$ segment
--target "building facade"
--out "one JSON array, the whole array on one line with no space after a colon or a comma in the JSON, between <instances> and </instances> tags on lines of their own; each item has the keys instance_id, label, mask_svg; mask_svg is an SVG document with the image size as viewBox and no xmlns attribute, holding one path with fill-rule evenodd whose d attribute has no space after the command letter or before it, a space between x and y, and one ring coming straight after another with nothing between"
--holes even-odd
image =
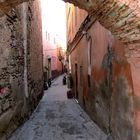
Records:
<instances>
[{"instance_id":1,"label":"building facade","mask_svg":"<svg viewBox=\"0 0 140 140\"><path fill-rule=\"evenodd\" d=\"M26 2L17 6L7 13L0 17L0 55L1 53L0 60L0 140L7 139L8 135L27 119L33 111L37 105L43 94L43 51L42 44L41 15L40 0L36 0L34 1Z\"/></svg>"},{"instance_id":2,"label":"building facade","mask_svg":"<svg viewBox=\"0 0 140 140\"><path fill-rule=\"evenodd\" d=\"M47 0L41 0L42 14L42 29L43 43L44 67L49 67L48 70L48 77L53 79L57 76L61 74L63 70L63 59L64 61L63 51L65 50L66 46L66 33L65 28L66 30L65 24L65 17L66 19L65 12L65 4L63 1ZM52 9L56 9L53 11L52 13ZM46 79L48 79L47 77Z\"/></svg>"},{"instance_id":3,"label":"building facade","mask_svg":"<svg viewBox=\"0 0 140 140\"><path fill-rule=\"evenodd\" d=\"M47 76L48 78L46 79L51 78L53 79L63 73L63 62L62 62L64 59L64 50L61 48L63 47L58 37L58 36L50 34L52 33L45 32L46 34L42 33L44 34L43 37L43 56L44 64L44 68L46 67L48 69L47 72Z\"/></svg>"},{"instance_id":4,"label":"building facade","mask_svg":"<svg viewBox=\"0 0 140 140\"><path fill-rule=\"evenodd\" d=\"M135 99L138 92L138 86L135 82L140 78L135 78L134 71L134 66L132 63L135 61L134 58L128 56L128 53L125 45L119 41L112 35L110 31L103 27L92 15L84 11L77 8L70 4L66 4L67 10L66 16L67 18L67 52L69 60L69 70L72 74L73 81L73 85L72 90L75 98L77 98L80 104L88 113L91 117L100 127L105 132L115 140L140 140L140 132L139 117L138 100ZM135 71L140 72L140 70L135 70Z\"/></svg>"}]
</instances>

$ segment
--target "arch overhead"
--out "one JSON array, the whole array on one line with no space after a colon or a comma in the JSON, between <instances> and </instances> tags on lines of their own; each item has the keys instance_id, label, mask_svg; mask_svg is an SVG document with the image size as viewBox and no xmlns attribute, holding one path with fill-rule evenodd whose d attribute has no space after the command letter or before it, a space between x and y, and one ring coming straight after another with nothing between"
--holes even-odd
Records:
<instances>
[{"instance_id":1,"label":"arch overhead","mask_svg":"<svg viewBox=\"0 0 140 140\"><path fill-rule=\"evenodd\" d=\"M78 1L70 0L66 0L66 2L70 2L77 6L86 10L95 18L105 27L112 32L113 35L117 36L117 38L126 44L129 44L140 43L140 1L138 0L96 0L76 0Z\"/></svg>"},{"instance_id":2,"label":"arch overhead","mask_svg":"<svg viewBox=\"0 0 140 140\"><path fill-rule=\"evenodd\" d=\"M140 43L140 1L138 0L113 0L63 0L63 1L71 3L78 7L86 10L87 11L95 18L105 27L109 30L119 39L123 42L127 44L130 43L128 44ZM0 10L4 13L5 13L13 7L24 2L28 1L30 0L0 0Z\"/></svg>"}]
</instances>

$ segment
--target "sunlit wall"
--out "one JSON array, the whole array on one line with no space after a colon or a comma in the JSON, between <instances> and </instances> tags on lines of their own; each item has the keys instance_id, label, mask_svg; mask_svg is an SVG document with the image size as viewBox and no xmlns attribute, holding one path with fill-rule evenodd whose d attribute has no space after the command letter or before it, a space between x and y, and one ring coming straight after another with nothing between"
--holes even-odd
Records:
<instances>
[{"instance_id":1,"label":"sunlit wall","mask_svg":"<svg viewBox=\"0 0 140 140\"><path fill-rule=\"evenodd\" d=\"M51 71L61 71L62 68L61 63L58 58L59 47L61 47L64 51L66 47L66 10L65 3L61 0L41 0L42 14L42 29L43 43L44 67L48 65L48 58L51 57Z\"/></svg>"},{"instance_id":2,"label":"sunlit wall","mask_svg":"<svg viewBox=\"0 0 140 140\"><path fill-rule=\"evenodd\" d=\"M46 32L51 34L51 36L56 37L58 41L63 44L63 47L67 46L66 45L66 12L65 3L61 0L41 0L42 14L42 22L43 38L44 46L45 48Z\"/></svg>"}]
</instances>

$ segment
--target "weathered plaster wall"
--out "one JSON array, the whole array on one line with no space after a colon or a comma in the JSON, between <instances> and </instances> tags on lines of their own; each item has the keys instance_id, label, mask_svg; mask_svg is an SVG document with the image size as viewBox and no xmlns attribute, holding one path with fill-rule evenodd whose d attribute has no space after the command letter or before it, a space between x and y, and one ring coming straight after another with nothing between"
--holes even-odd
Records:
<instances>
[{"instance_id":1,"label":"weathered plaster wall","mask_svg":"<svg viewBox=\"0 0 140 140\"><path fill-rule=\"evenodd\" d=\"M132 75L133 87L134 93L133 97L134 105L134 121L135 129L137 133L136 137L138 138L135 138L139 140L140 138L140 122L139 124L140 120L140 91L139 93L140 89L140 76L139 78L140 70L140 63L139 65L140 60L139 45L139 44L135 45L128 45L126 49L125 47L125 54L127 58L130 65Z\"/></svg>"},{"instance_id":2,"label":"weathered plaster wall","mask_svg":"<svg viewBox=\"0 0 140 140\"><path fill-rule=\"evenodd\" d=\"M91 59L91 75L89 80L88 77L88 54L87 50L88 44L85 35L76 47L71 53L72 71L74 81L74 85L73 89L75 93L76 88L75 85L76 85L75 64L77 64L78 68L78 86L77 84L78 91L78 95L80 103L88 112L93 119L106 133L111 134L114 140L137 140L136 137L134 122L134 120L133 93L134 95L132 77L130 64L125 56L125 52L123 44L120 43L116 40L114 38L109 31L102 27L99 22L95 22L92 26L88 31L88 34L92 36ZM82 74L81 71L81 65L82 67Z\"/></svg>"},{"instance_id":3,"label":"weathered plaster wall","mask_svg":"<svg viewBox=\"0 0 140 140\"><path fill-rule=\"evenodd\" d=\"M8 16L6 16L2 17L1 24L1 30L0 28L1 36L1 46L0 44L1 52L1 59L0 63L1 67L0 72L0 85L5 90L0 92L1 100L0 104L1 108L0 123L0 136L1 138L4 134L6 130L10 125L14 128L20 121L22 118L22 113L20 112L24 103L24 92L23 76L24 70L23 46L22 35L21 20L17 18L17 17L14 10L10 12ZM17 117L17 114L21 114L21 116Z\"/></svg>"},{"instance_id":4,"label":"weathered plaster wall","mask_svg":"<svg viewBox=\"0 0 140 140\"><path fill-rule=\"evenodd\" d=\"M36 106L43 93L43 82L42 59L42 51L41 34L42 36L41 29L41 19L40 12L39 1L35 1L32 3L25 3L19 6L12 10L6 15L0 18L0 55L1 53L0 62L0 84L1 88L0 95L0 139L4 139L26 119Z\"/></svg>"},{"instance_id":5,"label":"weathered plaster wall","mask_svg":"<svg viewBox=\"0 0 140 140\"><path fill-rule=\"evenodd\" d=\"M111 126L113 138L114 138L117 140L125 140L129 139L131 140L135 139L136 140L140 140L136 138L138 133L135 130L134 117L134 110L135 110L134 106L134 102L133 97L134 99L133 80L132 82L133 77L131 69L131 65L128 60L126 56L125 58L125 52L124 45L118 42L119 41L114 41L113 48L113 52L114 52L113 56L112 65L112 88L111 107L111 115L112 113L111 120Z\"/></svg>"},{"instance_id":6,"label":"weathered plaster wall","mask_svg":"<svg viewBox=\"0 0 140 140\"><path fill-rule=\"evenodd\" d=\"M74 38L74 37L78 31L80 27L82 22L84 21L86 16L88 15L87 11L79 9L80 8L76 7L72 4L67 3L66 5L66 9L67 25L67 38L69 39L68 42L71 42Z\"/></svg>"},{"instance_id":7,"label":"weathered plaster wall","mask_svg":"<svg viewBox=\"0 0 140 140\"><path fill-rule=\"evenodd\" d=\"M28 38L27 43L27 54L28 52L27 61L28 79L28 89L30 102L32 107L36 106L42 95L43 91L43 53L42 36L42 28L41 16L41 12L40 1L38 0L32 3L31 1L28 6L28 22L27 26L28 31L27 38Z\"/></svg>"}]
</instances>

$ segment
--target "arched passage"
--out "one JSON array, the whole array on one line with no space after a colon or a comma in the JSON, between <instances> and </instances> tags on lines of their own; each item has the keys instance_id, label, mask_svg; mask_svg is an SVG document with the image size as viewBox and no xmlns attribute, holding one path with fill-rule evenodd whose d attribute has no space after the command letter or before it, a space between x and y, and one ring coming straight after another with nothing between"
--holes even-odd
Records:
<instances>
[{"instance_id":1,"label":"arched passage","mask_svg":"<svg viewBox=\"0 0 140 140\"><path fill-rule=\"evenodd\" d=\"M126 43L139 43L140 39L140 13L139 15L140 9L140 3L138 0L132 1L134 0L122 0L124 1L118 0L108 0L104 1L100 0L63 0L63 1L72 3L80 8L84 9L90 13L94 15L94 16L100 23L114 34L119 39L123 42ZM5 0L0 2L0 6L1 12L6 13L13 7L21 3L28 1L29 0Z\"/></svg>"}]
</instances>

